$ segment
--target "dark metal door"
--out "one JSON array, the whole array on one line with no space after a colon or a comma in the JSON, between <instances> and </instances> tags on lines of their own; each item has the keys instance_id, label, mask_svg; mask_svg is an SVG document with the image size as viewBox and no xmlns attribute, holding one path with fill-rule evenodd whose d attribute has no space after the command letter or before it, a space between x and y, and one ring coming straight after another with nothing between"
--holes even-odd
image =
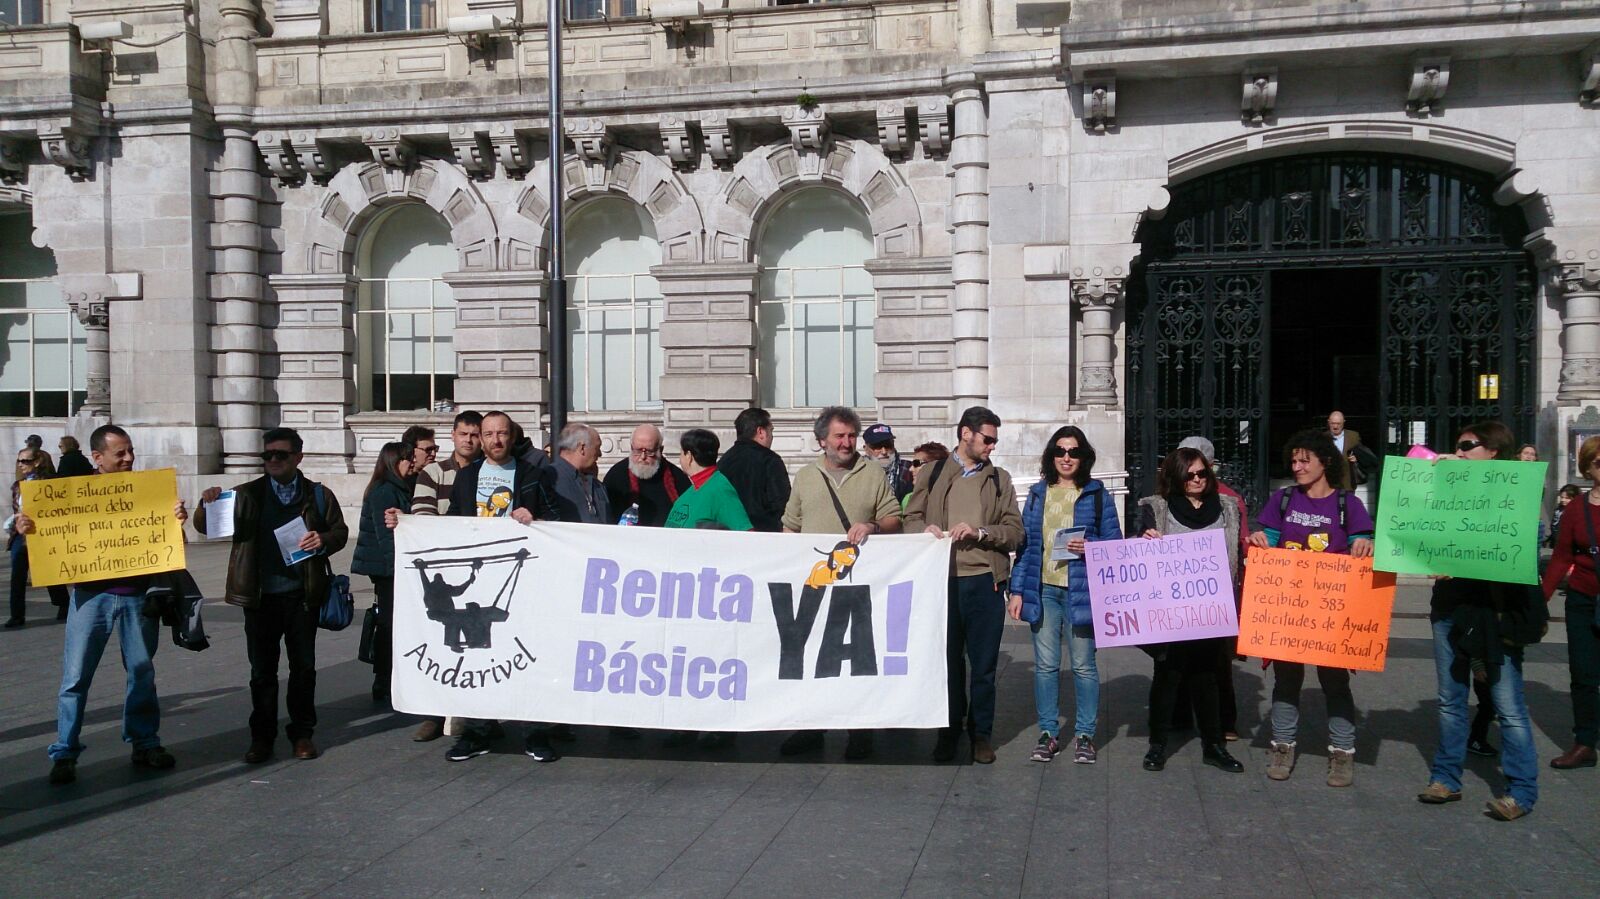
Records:
<instances>
[{"instance_id":1,"label":"dark metal door","mask_svg":"<svg viewBox=\"0 0 1600 899\"><path fill-rule=\"evenodd\" d=\"M1153 266L1144 279L1144 302L1134 304L1135 316L1129 323L1129 421L1137 423L1137 451L1129 453L1130 483L1153 489L1156 463L1185 437L1198 434L1213 441L1221 477L1244 496L1252 509L1260 503L1265 474L1265 415L1268 407L1269 279L1267 271L1170 271Z\"/></svg>"},{"instance_id":2,"label":"dark metal door","mask_svg":"<svg viewBox=\"0 0 1600 899\"><path fill-rule=\"evenodd\" d=\"M1396 453L1415 443L1441 450L1475 420L1499 419L1521 438L1530 441L1535 405L1533 380L1535 289L1526 260L1515 254L1497 261L1491 258L1386 267L1382 275L1383 305L1380 385L1383 402L1384 439L1389 452Z\"/></svg>"}]
</instances>

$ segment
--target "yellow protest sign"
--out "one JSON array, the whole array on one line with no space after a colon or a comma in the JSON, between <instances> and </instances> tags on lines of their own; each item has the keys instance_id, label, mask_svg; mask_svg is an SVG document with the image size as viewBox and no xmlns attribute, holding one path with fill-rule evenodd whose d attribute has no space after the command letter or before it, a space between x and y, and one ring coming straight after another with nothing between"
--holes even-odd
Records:
<instances>
[{"instance_id":1,"label":"yellow protest sign","mask_svg":"<svg viewBox=\"0 0 1600 899\"><path fill-rule=\"evenodd\" d=\"M186 566L182 526L173 513L177 500L177 482L174 468L23 482L21 490L22 511L34 521L35 531L26 538L33 584L39 586L79 583L182 569Z\"/></svg>"}]
</instances>

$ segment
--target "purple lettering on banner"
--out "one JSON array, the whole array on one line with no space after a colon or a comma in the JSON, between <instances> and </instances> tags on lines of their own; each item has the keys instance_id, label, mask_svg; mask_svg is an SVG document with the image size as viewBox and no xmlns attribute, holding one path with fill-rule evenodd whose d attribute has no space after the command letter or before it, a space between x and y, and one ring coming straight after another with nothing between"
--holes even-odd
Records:
<instances>
[{"instance_id":1,"label":"purple lettering on banner","mask_svg":"<svg viewBox=\"0 0 1600 899\"><path fill-rule=\"evenodd\" d=\"M1233 583L1223 530L1214 529L1153 539L1137 538L1092 543L1086 559L1095 643L1100 647L1145 645L1187 640L1238 635Z\"/></svg>"},{"instance_id":2,"label":"purple lettering on banner","mask_svg":"<svg viewBox=\"0 0 1600 899\"><path fill-rule=\"evenodd\" d=\"M614 614L616 609L617 595L616 584L620 571L618 563L612 560L600 558L589 558L586 569L581 611L586 614Z\"/></svg>"},{"instance_id":3,"label":"purple lettering on banner","mask_svg":"<svg viewBox=\"0 0 1600 899\"><path fill-rule=\"evenodd\" d=\"M592 641L579 641L577 648L573 689L580 692L598 692L604 687L605 677L603 665L606 654L605 645Z\"/></svg>"},{"instance_id":4,"label":"purple lettering on banner","mask_svg":"<svg viewBox=\"0 0 1600 899\"><path fill-rule=\"evenodd\" d=\"M891 584L888 588L886 615L886 645L888 653L883 660L883 675L907 675L909 668L906 654L908 643L910 614L913 596L913 585L910 581Z\"/></svg>"},{"instance_id":5,"label":"purple lettering on banner","mask_svg":"<svg viewBox=\"0 0 1600 899\"><path fill-rule=\"evenodd\" d=\"M633 617L642 617L649 614L654 607L655 577L646 571L635 570L630 572L624 577L621 595L621 606L624 613Z\"/></svg>"}]
</instances>

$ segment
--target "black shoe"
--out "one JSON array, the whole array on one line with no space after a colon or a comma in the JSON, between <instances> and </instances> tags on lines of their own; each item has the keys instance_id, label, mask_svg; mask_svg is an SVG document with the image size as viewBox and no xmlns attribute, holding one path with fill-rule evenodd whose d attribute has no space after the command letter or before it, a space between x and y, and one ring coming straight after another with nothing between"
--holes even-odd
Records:
<instances>
[{"instance_id":1,"label":"black shoe","mask_svg":"<svg viewBox=\"0 0 1600 899\"><path fill-rule=\"evenodd\" d=\"M958 738L958 732L953 728L945 728L940 730L933 754L933 760L940 763L952 761L955 757Z\"/></svg>"},{"instance_id":2,"label":"black shoe","mask_svg":"<svg viewBox=\"0 0 1600 899\"><path fill-rule=\"evenodd\" d=\"M553 724L548 727L549 739L561 742L574 742L577 738L572 726L569 724Z\"/></svg>"},{"instance_id":3,"label":"black shoe","mask_svg":"<svg viewBox=\"0 0 1600 899\"><path fill-rule=\"evenodd\" d=\"M131 755L131 762L135 765L159 770L172 769L175 765L175 758L160 745L146 749L135 749Z\"/></svg>"},{"instance_id":4,"label":"black shoe","mask_svg":"<svg viewBox=\"0 0 1600 899\"><path fill-rule=\"evenodd\" d=\"M381 706L388 705L391 700L390 690L386 686L381 688L375 685L372 689L371 693L373 704Z\"/></svg>"},{"instance_id":5,"label":"black shoe","mask_svg":"<svg viewBox=\"0 0 1600 899\"><path fill-rule=\"evenodd\" d=\"M789 736L780 746L780 754L784 756L795 756L817 751L823 748L824 742L824 732L819 730L809 730L805 731L797 731Z\"/></svg>"},{"instance_id":6,"label":"black shoe","mask_svg":"<svg viewBox=\"0 0 1600 899\"><path fill-rule=\"evenodd\" d=\"M1475 737L1470 737L1466 745L1466 751L1474 755L1485 757L1494 757L1498 755L1497 749L1490 744L1484 738Z\"/></svg>"},{"instance_id":7,"label":"black shoe","mask_svg":"<svg viewBox=\"0 0 1600 899\"><path fill-rule=\"evenodd\" d=\"M1155 772L1164 770L1166 760L1166 748L1164 744L1152 743L1143 759L1142 766L1145 770Z\"/></svg>"},{"instance_id":8,"label":"black shoe","mask_svg":"<svg viewBox=\"0 0 1600 899\"><path fill-rule=\"evenodd\" d=\"M874 749L874 738L871 731L861 730L850 730L844 757L848 760L862 760L872 756Z\"/></svg>"},{"instance_id":9,"label":"black shoe","mask_svg":"<svg viewBox=\"0 0 1600 899\"><path fill-rule=\"evenodd\" d=\"M59 759L54 761L49 777L49 783L53 785L64 785L73 783L76 779L77 760L73 759Z\"/></svg>"},{"instance_id":10,"label":"black shoe","mask_svg":"<svg viewBox=\"0 0 1600 899\"><path fill-rule=\"evenodd\" d=\"M1228 773L1240 773L1244 772L1244 766L1229 754L1223 743L1203 746L1203 762Z\"/></svg>"},{"instance_id":11,"label":"black shoe","mask_svg":"<svg viewBox=\"0 0 1600 899\"><path fill-rule=\"evenodd\" d=\"M463 734L446 753L447 760L454 762L465 761L487 753L491 750L488 742Z\"/></svg>"},{"instance_id":12,"label":"black shoe","mask_svg":"<svg viewBox=\"0 0 1600 899\"><path fill-rule=\"evenodd\" d=\"M5 621L3 627L6 629L18 629L25 626L25 620L22 618L14 617Z\"/></svg>"},{"instance_id":13,"label":"black shoe","mask_svg":"<svg viewBox=\"0 0 1600 899\"><path fill-rule=\"evenodd\" d=\"M527 735L524 742L524 754L538 762L545 763L557 761L560 757L555 751L546 737L542 734L535 732Z\"/></svg>"}]
</instances>

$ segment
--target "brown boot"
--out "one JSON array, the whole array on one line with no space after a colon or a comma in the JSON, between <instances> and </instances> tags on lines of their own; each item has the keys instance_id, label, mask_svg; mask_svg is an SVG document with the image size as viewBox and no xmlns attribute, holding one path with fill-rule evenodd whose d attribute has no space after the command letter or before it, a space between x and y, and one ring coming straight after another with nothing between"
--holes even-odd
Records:
<instances>
[{"instance_id":1,"label":"brown boot","mask_svg":"<svg viewBox=\"0 0 1600 899\"><path fill-rule=\"evenodd\" d=\"M295 740L293 744L294 750L294 758L301 760L311 760L317 758L320 754L312 741L309 737L303 737Z\"/></svg>"},{"instance_id":2,"label":"brown boot","mask_svg":"<svg viewBox=\"0 0 1600 899\"><path fill-rule=\"evenodd\" d=\"M1588 767L1595 767L1597 762L1596 749L1580 744L1576 744L1564 754L1550 761L1550 766L1556 769L1565 770Z\"/></svg>"},{"instance_id":3,"label":"brown boot","mask_svg":"<svg viewBox=\"0 0 1600 899\"><path fill-rule=\"evenodd\" d=\"M972 749L972 759L975 764L991 764L995 762L996 756L989 740L980 737L973 740Z\"/></svg>"}]
</instances>

